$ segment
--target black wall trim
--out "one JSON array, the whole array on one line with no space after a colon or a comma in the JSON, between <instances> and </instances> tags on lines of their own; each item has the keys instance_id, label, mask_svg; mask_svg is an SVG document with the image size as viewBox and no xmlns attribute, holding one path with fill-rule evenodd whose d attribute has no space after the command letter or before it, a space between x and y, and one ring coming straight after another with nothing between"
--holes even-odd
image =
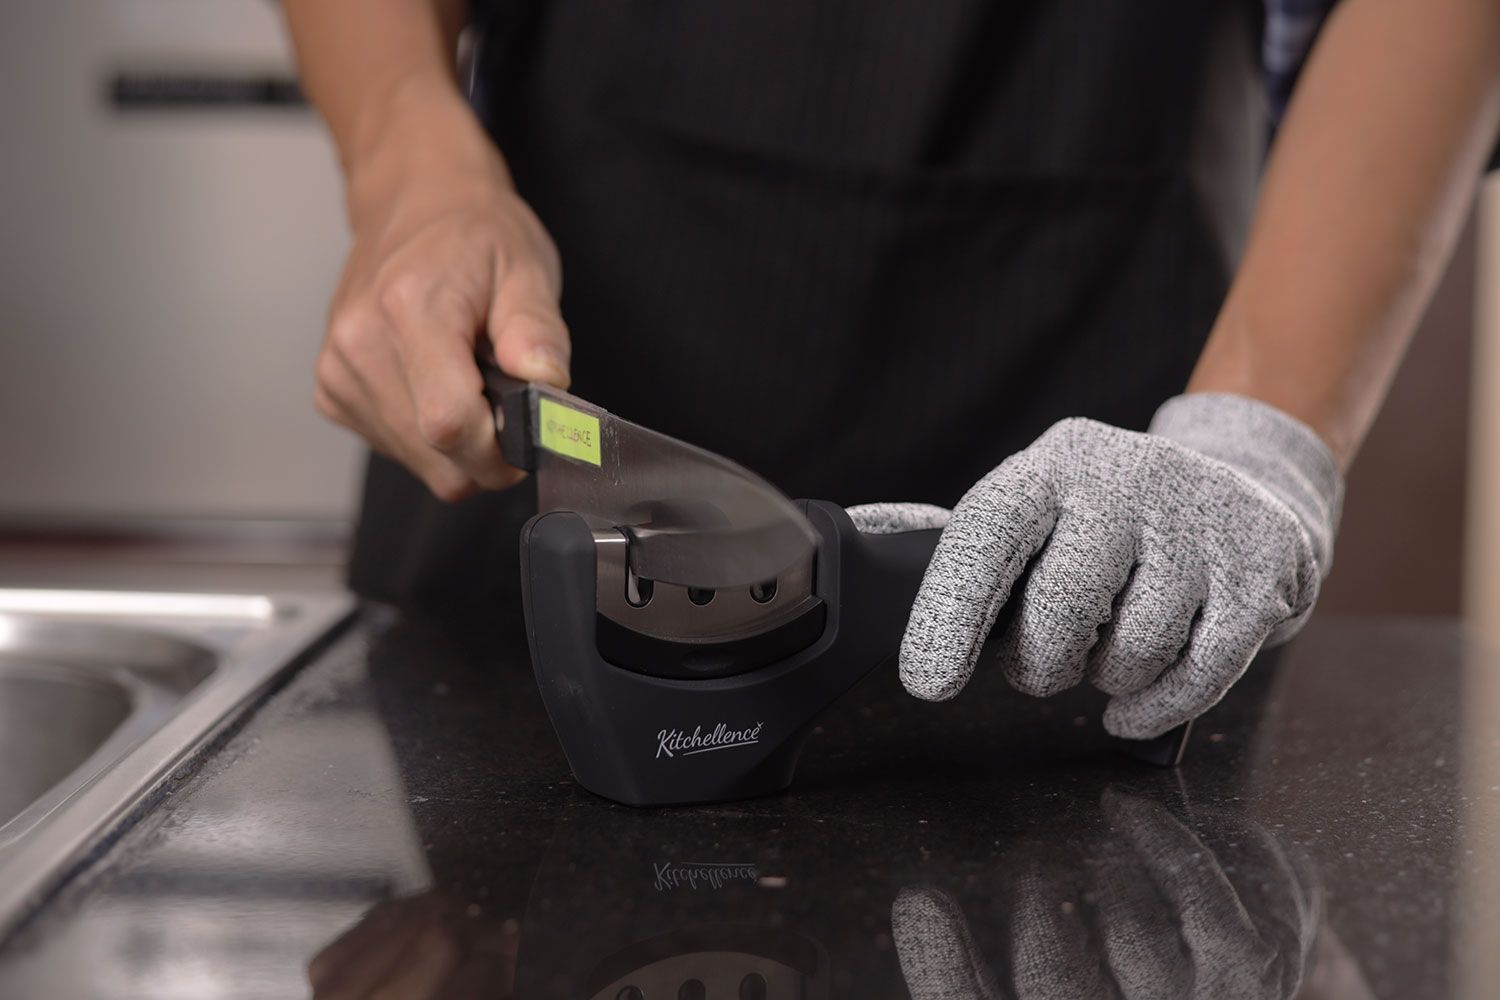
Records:
<instances>
[{"instance_id":1,"label":"black wall trim","mask_svg":"<svg viewBox=\"0 0 1500 1000\"><path fill-rule=\"evenodd\" d=\"M117 72L109 78L107 91L110 104L120 110L186 109L238 107L279 108L305 108L306 102L295 77L271 73L195 72Z\"/></svg>"}]
</instances>

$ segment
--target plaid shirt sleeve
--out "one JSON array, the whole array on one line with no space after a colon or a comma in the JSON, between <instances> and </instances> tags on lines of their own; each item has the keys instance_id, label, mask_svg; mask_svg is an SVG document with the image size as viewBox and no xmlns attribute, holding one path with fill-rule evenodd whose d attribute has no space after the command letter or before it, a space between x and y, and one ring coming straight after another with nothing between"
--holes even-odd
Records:
<instances>
[{"instance_id":1,"label":"plaid shirt sleeve","mask_svg":"<svg viewBox=\"0 0 1500 1000\"><path fill-rule=\"evenodd\" d=\"M1265 0L1266 18L1262 46L1262 60L1272 125L1280 122L1298 77L1321 27L1338 0Z\"/></svg>"}]
</instances>

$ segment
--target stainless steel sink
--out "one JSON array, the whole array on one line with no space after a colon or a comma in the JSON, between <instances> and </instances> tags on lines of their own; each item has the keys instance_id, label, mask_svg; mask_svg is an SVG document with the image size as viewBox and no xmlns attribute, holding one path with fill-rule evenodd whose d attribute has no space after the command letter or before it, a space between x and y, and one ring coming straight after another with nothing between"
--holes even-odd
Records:
<instances>
[{"instance_id":1,"label":"stainless steel sink","mask_svg":"<svg viewBox=\"0 0 1500 1000\"><path fill-rule=\"evenodd\" d=\"M306 650L348 616L352 603L344 595L220 595L0 590L0 940L90 857L90 850L148 806L153 792L189 764L211 739Z\"/></svg>"}]
</instances>

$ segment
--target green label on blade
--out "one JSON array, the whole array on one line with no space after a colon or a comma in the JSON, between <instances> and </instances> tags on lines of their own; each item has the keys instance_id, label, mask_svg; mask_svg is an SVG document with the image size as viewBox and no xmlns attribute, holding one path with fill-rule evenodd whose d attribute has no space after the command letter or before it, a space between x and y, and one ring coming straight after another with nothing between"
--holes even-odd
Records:
<instances>
[{"instance_id":1,"label":"green label on blade","mask_svg":"<svg viewBox=\"0 0 1500 1000\"><path fill-rule=\"evenodd\" d=\"M602 466L600 423L597 417L563 405L544 397L538 400L538 413L540 428L539 445L552 452L597 466Z\"/></svg>"}]
</instances>

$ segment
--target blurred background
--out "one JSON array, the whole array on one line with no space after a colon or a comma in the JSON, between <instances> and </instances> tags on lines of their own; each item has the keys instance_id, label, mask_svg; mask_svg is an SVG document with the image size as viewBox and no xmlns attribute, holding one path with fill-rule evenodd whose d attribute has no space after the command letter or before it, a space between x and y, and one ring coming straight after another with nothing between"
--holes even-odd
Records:
<instances>
[{"instance_id":1,"label":"blurred background","mask_svg":"<svg viewBox=\"0 0 1500 1000\"><path fill-rule=\"evenodd\" d=\"M347 242L335 155L318 121L301 101L279 12L273 0L49 0L7 5L0 44L0 583L246 591L338 588L355 512L364 448L353 436L321 420L312 405L313 363ZM1321 598L1319 615L1463 617L1473 630L1500 649L1500 179L1491 176L1378 423L1351 474L1335 568ZM1500 683L1493 661L1476 657L1464 679L1467 785L1496 788L1492 736ZM351 717L337 730L349 785L399 786L382 731ZM335 876L389 867L401 892L422 883L421 842L414 833L392 834L385 858L339 849ZM211 901L174 910L162 939L182 945L173 975L194 966L216 924L200 919ZM1495 927L1477 919L1464 927L1472 996L1486 995L1496 975ZM260 829L294 828L313 843L338 840L355 822L310 828L302 812L274 813L258 801ZM227 858L272 872L284 864L282 843L268 838L252 850L232 838L212 845ZM1497 873L1474 862L1457 908L1494 898ZM1472 831L1500 830L1500 802L1477 794L1463 808ZM310 942L327 931L327 915L287 926L286 935ZM118 936L138 948L133 910L121 909ZM320 751L283 743L279 760L303 761ZM243 801L222 798L203 807L246 812ZM225 954L266 943L226 937ZM356 908L352 897L333 904L342 918ZM114 931L93 932L104 949Z\"/></svg>"},{"instance_id":2,"label":"blurred background","mask_svg":"<svg viewBox=\"0 0 1500 1000\"><path fill-rule=\"evenodd\" d=\"M101 555L118 565L122 585L335 586L354 510L362 450L353 437L321 421L312 407L312 364L347 239L333 151L314 116L300 101L278 11L268 0L53 0L10 7L0 45L0 125L6 138L0 165L0 292L4 321L0 363L0 581L66 582L71 566L88 559L96 583ZM1500 496L1500 450L1500 300L1491 300L1486 274L1500 274L1500 184L1491 183L1353 475L1335 569L1321 603L1324 612L1448 615L1500 606L1500 531L1488 522Z\"/></svg>"},{"instance_id":3,"label":"blurred background","mask_svg":"<svg viewBox=\"0 0 1500 1000\"><path fill-rule=\"evenodd\" d=\"M353 437L319 419L312 406L312 365L347 240L334 153L316 118L301 102L277 5L267 0L63 0L11 5L0 41L0 125L6 137L0 189L0 293L6 330L0 344L0 469L0 524L11 563L46 563L62 574L81 547L106 547L117 560L171 563L185 584L221 582L209 564L247 565L267 583L337 578L336 567L351 522L362 451Z\"/></svg>"}]
</instances>

